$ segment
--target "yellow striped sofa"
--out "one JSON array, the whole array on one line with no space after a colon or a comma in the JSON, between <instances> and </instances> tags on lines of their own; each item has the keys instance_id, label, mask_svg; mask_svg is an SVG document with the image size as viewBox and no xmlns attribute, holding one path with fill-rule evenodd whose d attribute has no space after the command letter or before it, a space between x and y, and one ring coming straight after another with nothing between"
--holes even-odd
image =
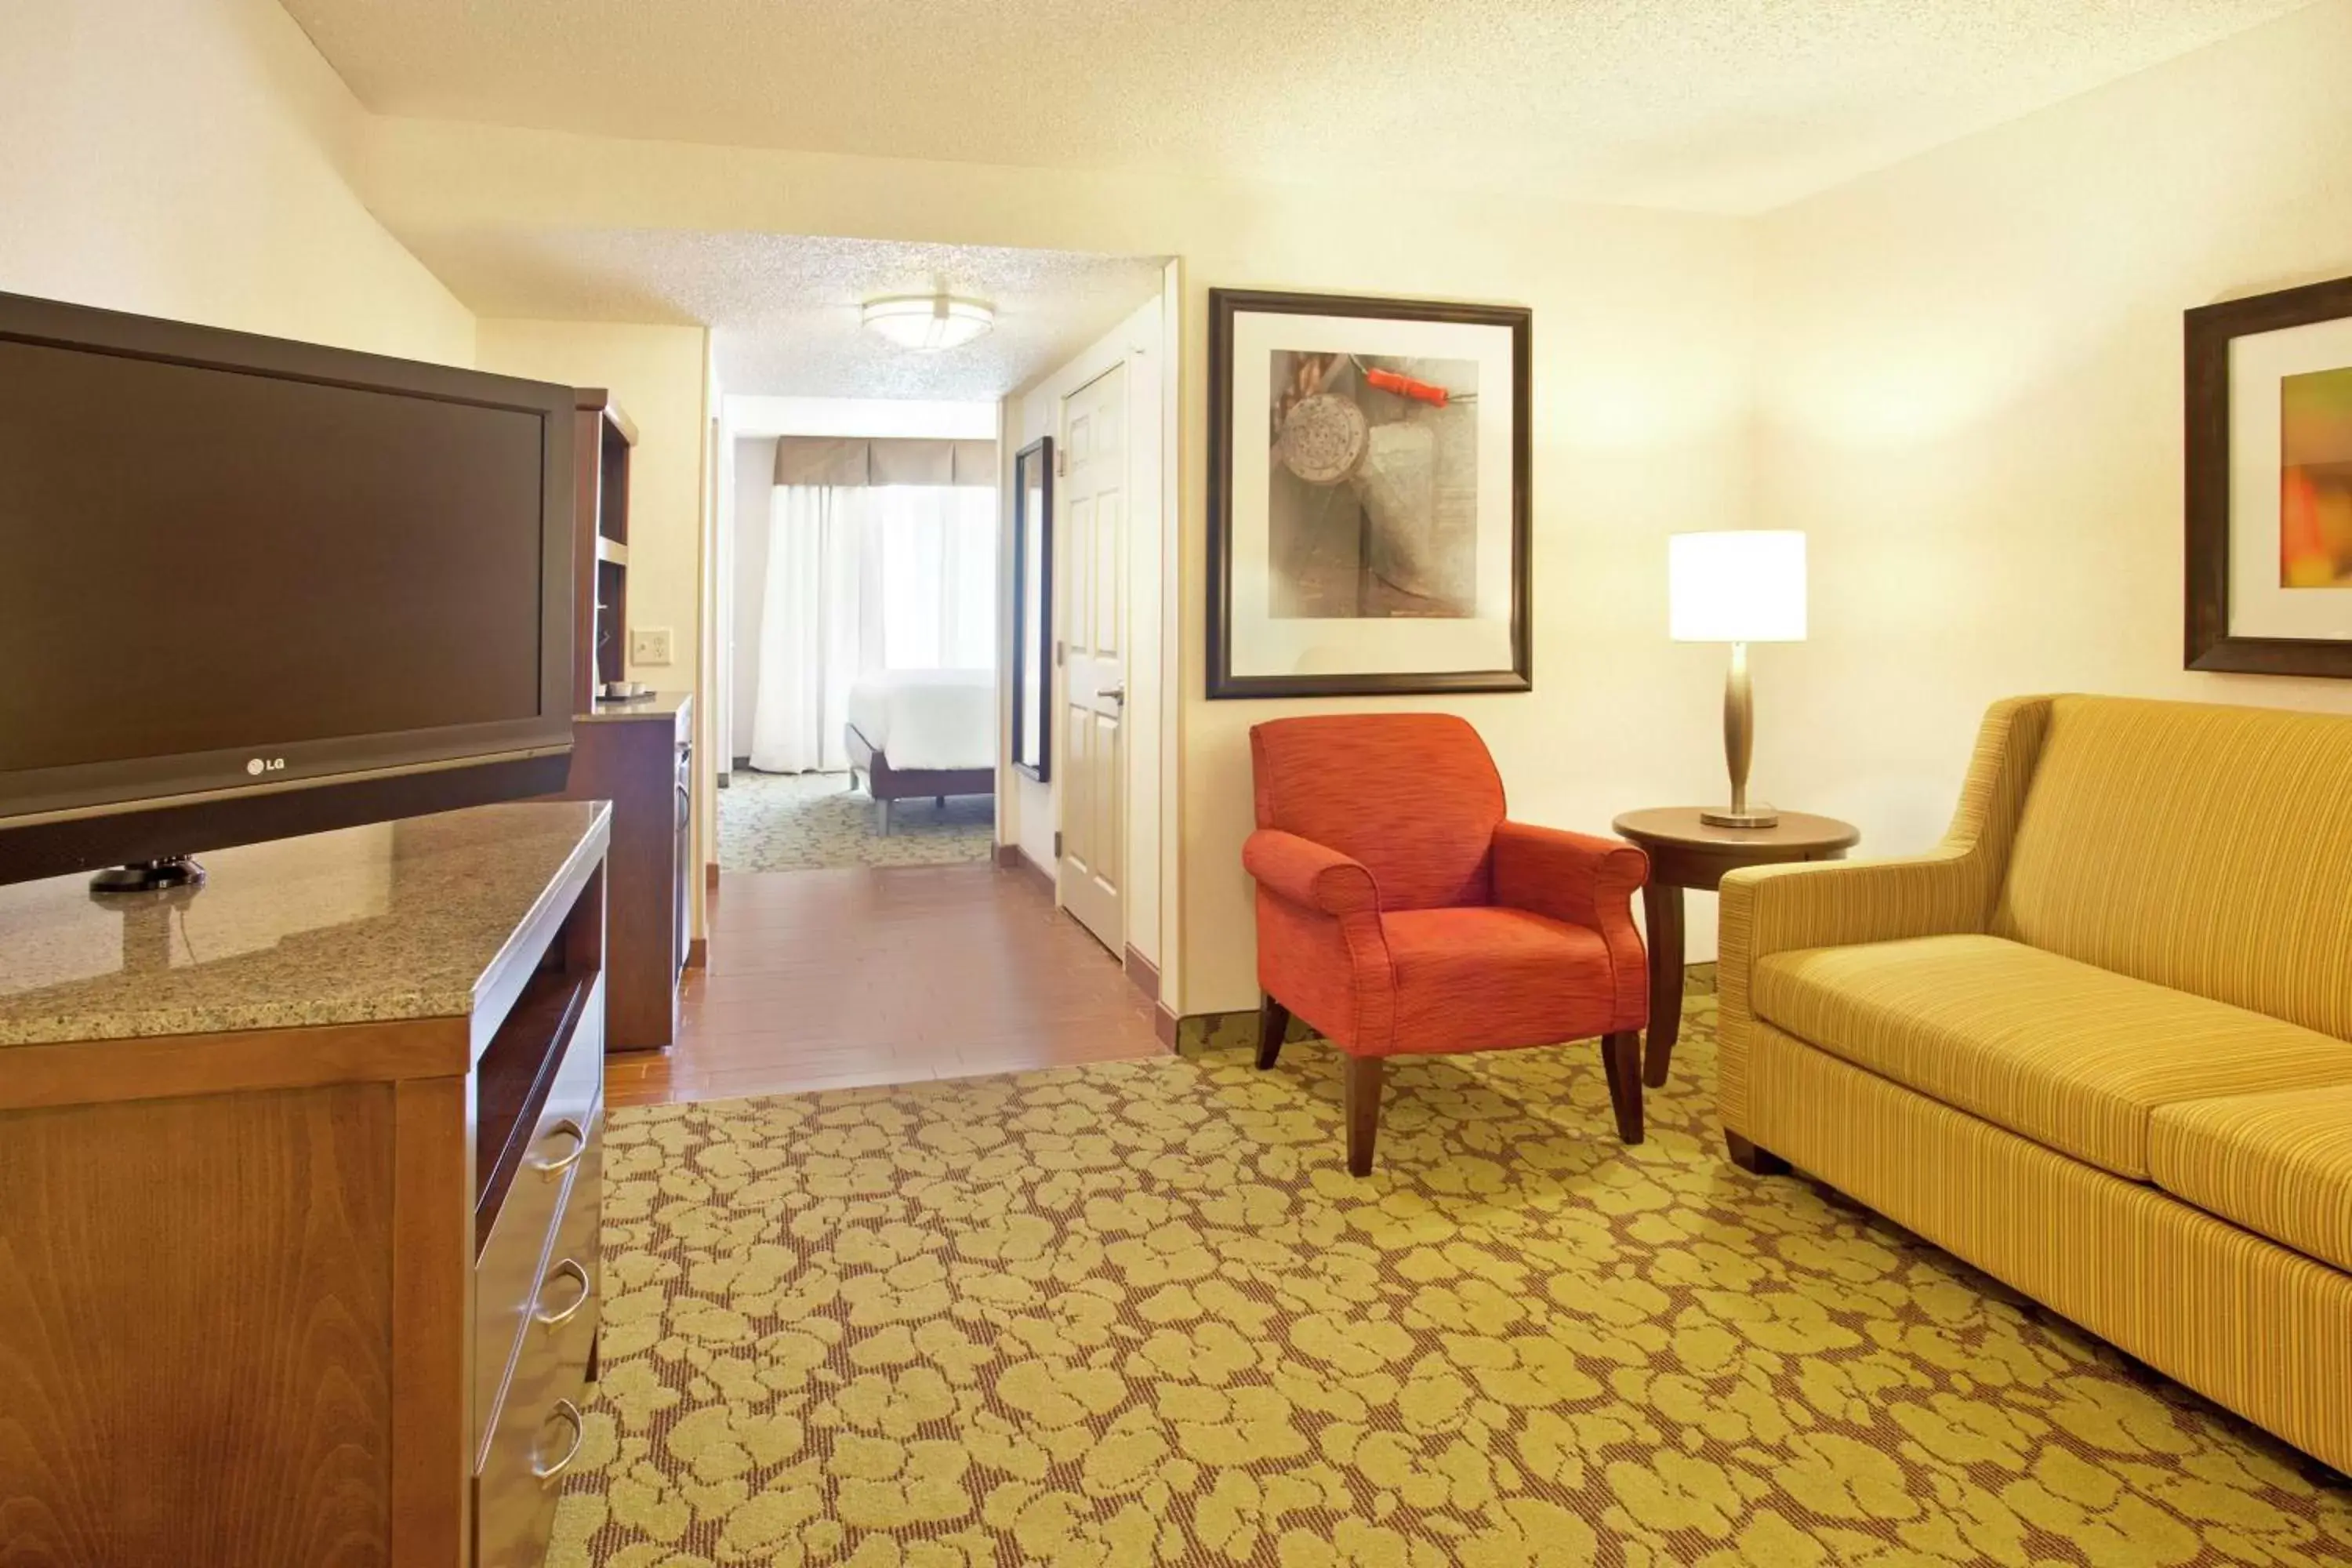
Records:
<instances>
[{"instance_id":1,"label":"yellow striped sofa","mask_svg":"<svg viewBox=\"0 0 2352 1568\"><path fill-rule=\"evenodd\" d=\"M1988 714L1949 835L1934 853L1897 861L1807 863L1739 871L1724 879L1720 914L1721 1113L1733 1159L1755 1171L1801 1168L2341 1470L2352 1460L2352 719L2270 710L2063 695L2003 701Z\"/></svg>"}]
</instances>

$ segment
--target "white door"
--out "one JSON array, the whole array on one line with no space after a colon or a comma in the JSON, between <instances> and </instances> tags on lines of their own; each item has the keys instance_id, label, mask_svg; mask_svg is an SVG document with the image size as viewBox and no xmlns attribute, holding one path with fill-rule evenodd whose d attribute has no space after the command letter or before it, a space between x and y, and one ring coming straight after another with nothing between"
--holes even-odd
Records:
<instances>
[{"instance_id":1,"label":"white door","mask_svg":"<svg viewBox=\"0 0 2352 1568\"><path fill-rule=\"evenodd\" d=\"M1062 692L1059 891L1062 903L1115 954L1122 952L1125 648L1123 602L1127 464L1127 378L1124 365L1112 369L1064 401L1061 445L1064 470L1057 487L1064 509L1053 559L1060 588L1063 663Z\"/></svg>"}]
</instances>

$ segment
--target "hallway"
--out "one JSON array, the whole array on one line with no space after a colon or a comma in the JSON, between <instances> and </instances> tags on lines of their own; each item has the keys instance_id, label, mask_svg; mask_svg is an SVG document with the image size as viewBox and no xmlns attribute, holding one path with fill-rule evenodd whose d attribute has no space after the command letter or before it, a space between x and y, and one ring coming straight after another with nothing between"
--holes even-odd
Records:
<instances>
[{"instance_id":1,"label":"hallway","mask_svg":"<svg viewBox=\"0 0 2352 1568\"><path fill-rule=\"evenodd\" d=\"M1151 1007L1111 956L1056 909L1041 876L984 864L724 874L712 896L709 971L688 972L678 1042L667 1051L612 1056L606 1066L608 1104L616 1107L889 1084L1167 1054L1154 1035Z\"/></svg>"}]
</instances>

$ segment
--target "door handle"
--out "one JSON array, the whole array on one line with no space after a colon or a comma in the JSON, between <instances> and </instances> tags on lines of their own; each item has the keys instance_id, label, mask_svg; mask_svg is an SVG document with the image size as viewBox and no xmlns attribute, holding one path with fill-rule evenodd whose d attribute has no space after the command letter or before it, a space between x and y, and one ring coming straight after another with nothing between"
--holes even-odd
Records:
<instances>
[{"instance_id":1,"label":"door handle","mask_svg":"<svg viewBox=\"0 0 2352 1568\"><path fill-rule=\"evenodd\" d=\"M1098 690L1097 695L1099 700L1108 700L1117 702L1123 707L1126 697L1125 688L1123 683Z\"/></svg>"}]
</instances>

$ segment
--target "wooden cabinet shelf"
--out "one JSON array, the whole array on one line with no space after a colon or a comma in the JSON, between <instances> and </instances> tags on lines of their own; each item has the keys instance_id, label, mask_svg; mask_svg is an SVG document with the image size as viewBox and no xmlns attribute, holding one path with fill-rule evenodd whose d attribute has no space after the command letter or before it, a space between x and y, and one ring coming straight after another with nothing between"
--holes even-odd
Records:
<instances>
[{"instance_id":1,"label":"wooden cabinet shelf","mask_svg":"<svg viewBox=\"0 0 2352 1568\"><path fill-rule=\"evenodd\" d=\"M575 395L575 541L581 567L575 597L574 711L586 713L593 706L604 683L625 679L631 459L636 428L604 388L582 388Z\"/></svg>"},{"instance_id":2,"label":"wooden cabinet shelf","mask_svg":"<svg viewBox=\"0 0 2352 1568\"><path fill-rule=\"evenodd\" d=\"M609 1049L623 1050L667 1047L677 1032L679 974L688 954L692 900L692 697L687 693L660 693L629 700L604 701L597 696L603 683L625 679L630 463L637 430L604 389L577 391L578 490L575 538L582 564L577 595L583 635L576 669L576 713L567 798L614 803L611 889L613 921L608 974Z\"/></svg>"}]
</instances>

